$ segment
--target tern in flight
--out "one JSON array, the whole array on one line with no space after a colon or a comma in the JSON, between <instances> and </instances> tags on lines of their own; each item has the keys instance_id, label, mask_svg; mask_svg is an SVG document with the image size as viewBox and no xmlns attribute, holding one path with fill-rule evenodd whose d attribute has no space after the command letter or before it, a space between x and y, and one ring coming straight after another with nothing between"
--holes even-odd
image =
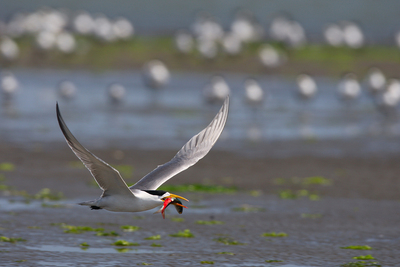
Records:
<instances>
[{"instance_id":1,"label":"tern in flight","mask_svg":"<svg viewBox=\"0 0 400 267\"><path fill-rule=\"evenodd\" d=\"M103 209L118 212L138 212L152 209L161 206L161 208L156 212L160 212L165 219L165 210L170 204L174 205L180 215L183 211L184 207L179 199L187 200L186 198L161 190L157 190L157 188L174 176L192 166L205 156L213 146L223 131L227 119L229 104L229 95L225 100L221 108L215 117L208 126L199 133L191 138L178 152L169 162L159 166L132 186L128 187L118 171L114 168L93 154L78 142L66 125L62 117L57 103L56 107L58 123L70 148L90 172L103 192L99 199L77 203L81 205L89 206L93 209Z\"/></svg>"}]
</instances>

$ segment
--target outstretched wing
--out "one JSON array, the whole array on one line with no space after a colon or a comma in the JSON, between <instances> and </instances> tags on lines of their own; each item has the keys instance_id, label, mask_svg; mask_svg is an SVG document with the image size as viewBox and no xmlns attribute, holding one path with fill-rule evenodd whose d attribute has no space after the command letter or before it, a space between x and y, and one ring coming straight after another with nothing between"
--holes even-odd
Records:
<instances>
[{"instance_id":1,"label":"outstretched wing","mask_svg":"<svg viewBox=\"0 0 400 267\"><path fill-rule=\"evenodd\" d=\"M94 155L78 142L77 140L70 131L64 121L59 110L58 102L56 106L57 116L58 122L60 127L69 146L78 158L82 161L85 166L90 172L99 186L100 188L104 190L104 195L111 194L127 194L132 195L132 193L120 175L118 171L105 162Z\"/></svg>"},{"instance_id":2,"label":"outstretched wing","mask_svg":"<svg viewBox=\"0 0 400 267\"><path fill-rule=\"evenodd\" d=\"M229 103L229 95L225 100L221 108L209 125L198 134L192 137L181 149L174 157L171 161L159 166L140 180L134 185L130 187L131 189L154 190L156 189L165 182L177 174L185 170L193 165L207 154L216 142L222 132L226 122L228 113Z\"/></svg>"}]
</instances>

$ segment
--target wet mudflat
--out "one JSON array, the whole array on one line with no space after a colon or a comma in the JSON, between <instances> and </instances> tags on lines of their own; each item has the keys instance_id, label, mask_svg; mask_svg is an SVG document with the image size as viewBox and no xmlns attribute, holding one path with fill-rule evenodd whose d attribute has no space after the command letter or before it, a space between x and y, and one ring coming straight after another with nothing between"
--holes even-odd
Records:
<instances>
[{"instance_id":1,"label":"wet mudflat","mask_svg":"<svg viewBox=\"0 0 400 267\"><path fill-rule=\"evenodd\" d=\"M94 211L75 205L78 201L96 198L100 193L86 169L77 167L75 155L60 143L30 148L2 144L1 162L13 162L15 169L2 172L4 178L2 184L24 191L33 196L43 188L50 188L51 192L62 192L65 198L59 201L48 201L23 197L4 190L0 199L0 235L13 239L0 241L0 252L2 263L8 266L130 266L151 264L155 266L206 266L212 263L216 266L336 266L359 261L352 257L372 255L376 260L365 260L366 264L377 262L383 266L397 266L399 262L400 246L400 219L399 174L398 155L360 157L350 156L340 158L311 156L274 158L252 157L237 153L214 150L195 166L170 181L168 185L197 184L219 185L240 188L232 193L175 192L190 199L187 210L179 216L173 208L168 209L165 220L153 211L141 213L116 213L104 211ZM131 148L126 150L100 149L92 151L114 166L133 165L132 173L124 173L128 183L133 183L157 165L169 160L176 152L171 150L143 151ZM120 239L132 243L127 246L112 245ZM363 248L368 250L343 249L342 247ZM341 143L349 149L350 143ZM271 151L278 149L271 144ZM179 233L182 237L170 236ZM120 228L127 225L136 227Z\"/></svg>"}]
</instances>

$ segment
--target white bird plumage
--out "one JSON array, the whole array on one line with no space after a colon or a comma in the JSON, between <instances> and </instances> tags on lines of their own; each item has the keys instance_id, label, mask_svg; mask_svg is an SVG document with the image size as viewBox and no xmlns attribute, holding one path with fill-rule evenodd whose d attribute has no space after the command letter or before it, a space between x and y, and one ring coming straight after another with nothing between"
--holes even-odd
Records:
<instances>
[{"instance_id":1,"label":"white bird plumage","mask_svg":"<svg viewBox=\"0 0 400 267\"><path fill-rule=\"evenodd\" d=\"M102 160L97 157L80 144L67 127L62 117L57 104L57 117L60 127L69 146L75 154L83 163L90 172L99 186L104 191L99 199L78 203L82 205L90 206L94 209L104 209L112 211L127 212L135 212L148 210L164 204L164 210L166 206L164 202L168 197L174 199L179 198L186 199L170 193L162 191L155 191L158 187L177 174L185 170L193 165L207 154L213 146L223 131L227 119L229 104L229 97L227 97L218 113L208 126L188 141L169 162L159 166L140 180L135 185L128 187L118 171Z\"/></svg>"}]
</instances>

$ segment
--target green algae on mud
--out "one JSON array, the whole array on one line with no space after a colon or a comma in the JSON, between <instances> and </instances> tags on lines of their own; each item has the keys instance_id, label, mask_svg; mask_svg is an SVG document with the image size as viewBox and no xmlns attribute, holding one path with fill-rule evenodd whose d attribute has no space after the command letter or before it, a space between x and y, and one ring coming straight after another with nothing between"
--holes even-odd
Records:
<instances>
[{"instance_id":1,"label":"green algae on mud","mask_svg":"<svg viewBox=\"0 0 400 267\"><path fill-rule=\"evenodd\" d=\"M346 249L361 250L372 250L372 247L371 247L367 245L354 245L350 246L344 247L339 247L342 249Z\"/></svg>"},{"instance_id":2,"label":"green algae on mud","mask_svg":"<svg viewBox=\"0 0 400 267\"><path fill-rule=\"evenodd\" d=\"M140 246L140 244L139 244L135 242L135 243L124 240L118 240L113 243L112 244L112 245L119 246Z\"/></svg>"},{"instance_id":3,"label":"green algae on mud","mask_svg":"<svg viewBox=\"0 0 400 267\"><path fill-rule=\"evenodd\" d=\"M235 240L229 237L220 237L215 239L214 240L214 241L227 245L245 245L245 243L242 243Z\"/></svg>"},{"instance_id":4,"label":"green algae on mud","mask_svg":"<svg viewBox=\"0 0 400 267\"><path fill-rule=\"evenodd\" d=\"M214 264L214 261L200 261L201 264Z\"/></svg>"},{"instance_id":5,"label":"green algae on mud","mask_svg":"<svg viewBox=\"0 0 400 267\"><path fill-rule=\"evenodd\" d=\"M215 220L206 221L202 220L198 220L197 222L196 220L196 224L207 225L219 225L224 224L224 222Z\"/></svg>"},{"instance_id":6,"label":"green algae on mud","mask_svg":"<svg viewBox=\"0 0 400 267\"><path fill-rule=\"evenodd\" d=\"M3 162L1 163L0 164L0 171L4 171L9 172L14 171L16 168L14 164L9 162Z\"/></svg>"},{"instance_id":7,"label":"green algae on mud","mask_svg":"<svg viewBox=\"0 0 400 267\"><path fill-rule=\"evenodd\" d=\"M183 222L186 220L184 218L178 217L174 217L170 218L172 220L170 221L177 222Z\"/></svg>"},{"instance_id":8,"label":"green algae on mud","mask_svg":"<svg viewBox=\"0 0 400 267\"><path fill-rule=\"evenodd\" d=\"M131 248L115 248L115 250L119 253L124 253L128 252L132 250Z\"/></svg>"},{"instance_id":9,"label":"green algae on mud","mask_svg":"<svg viewBox=\"0 0 400 267\"><path fill-rule=\"evenodd\" d=\"M370 255L362 255L353 257L353 259L362 260L371 260L375 259L372 255L368 254Z\"/></svg>"},{"instance_id":10,"label":"green algae on mud","mask_svg":"<svg viewBox=\"0 0 400 267\"><path fill-rule=\"evenodd\" d=\"M108 232L104 232L100 231L102 232L98 232L97 231L96 236L119 236L119 234L117 232L113 231Z\"/></svg>"},{"instance_id":11,"label":"green algae on mud","mask_svg":"<svg viewBox=\"0 0 400 267\"><path fill-rule=\"evenodd\" d=\"M161 235L154 235L152 236L149 237L143 239L147 240L160 240L161 239Z\"/></svg>"},{"instance_id":12,"label":"green algae on mud","mask_svg":"<svg viewBox=\"0 0 400 267\"><path fill-rule=\"evenodd\" d=\"M34 198L39 200L56 201L64 199L64 196L62 192L59 192L55 193L48 188L44 188L34 195Z\"/></svg>"},{"instance_id":13,"label":"green algae on mud","mask_svg":"<svg viewBox=\"0 0 400 267\"><path fill-rule=\"evenodd\" d=\"M340 265L342 267L379 267L383 266L378 262L364 261L359 261L355 262L351 262Z\"/></svg>"},{"instance_id":14,"label":"green algae on mud","mask_svg":"<svg viewBox=\"0 0 400 267\"><path fill-rule=\"evenodd\" d=\"M170 234L171 237L178 237L189 238L193 238L194 236L189 229L186 229L182 231L177 232L179 233L174 234Z\"/></svg>"},{"instance_id":15,"label":"green algae on mud","mask_svg":"<svg viewBox=\"0 0 400 267\"><path fill-rule=\"evenodd\" d=\"M302 189L295 191L294 191L290 189L285 189L287 190L283 190L279 191L279 194L278 194L281 199L296 199L302 197L308 197L310 201L311 200L315 201L320 199L320 197L319 195L315 193L311 193L307 190L306 189Z\"/></svg>"},{"instance_id":16,"label":"green algae on mud","mask_svg":"<svg viewBox=\"0 0 400 267\"><path fill-rule=\"evenodd\" d=\"M126 225L119 227L125 232L132 232L136 231L140 229L140 227L131 225Z\"/></svg>"},{"instance_id":17,"label":"green algae on mud","mask_svg":"<svg viewBox=\"0 0 400 267\"><path fill-rule=\"evenodd\" d=\"M81 234L85 232L103 232L104 230L104 228L95 228L88 226L77 226L69 225L62 223L61 222L60 227L65 229L64 232L64 233Z\"/></svg>"},{"instance_id":18,"label":"green algae on mud","mask_svg":"<svg viewBox=\"0 0 400 267\"><path fill-rule=\"evenodd\" d=\"M267 237L287 237L288 235L287 233L281 232L277 233L275 232L271 232L267 233L268 232L264 233L260 236Z\"/></svg>"},{"instance_id":19,"label":"green algae on mud","mask_svg":"<svg viewBox=\"0 0 400 267\"><path fill-rule=\"evenodd\" d=\"M326 178L322 176L313 176L311 177L307 177L303 179L302 184L305 185L323 185L325 186L332 185L332 183L333 183L331 179Z\"/></svg>"},{"instance_id":20,"label":"green algae on mud","mask_svg":"<svg viewBox=\"0 0 400 267\"><path fill-rule=\"evenodd\" d=\"M17 238L2 236L0 236L0 241L3 242L14 243L21 242L25 242L26 240L22 238Z\"/></svg>"}]
</instances>

